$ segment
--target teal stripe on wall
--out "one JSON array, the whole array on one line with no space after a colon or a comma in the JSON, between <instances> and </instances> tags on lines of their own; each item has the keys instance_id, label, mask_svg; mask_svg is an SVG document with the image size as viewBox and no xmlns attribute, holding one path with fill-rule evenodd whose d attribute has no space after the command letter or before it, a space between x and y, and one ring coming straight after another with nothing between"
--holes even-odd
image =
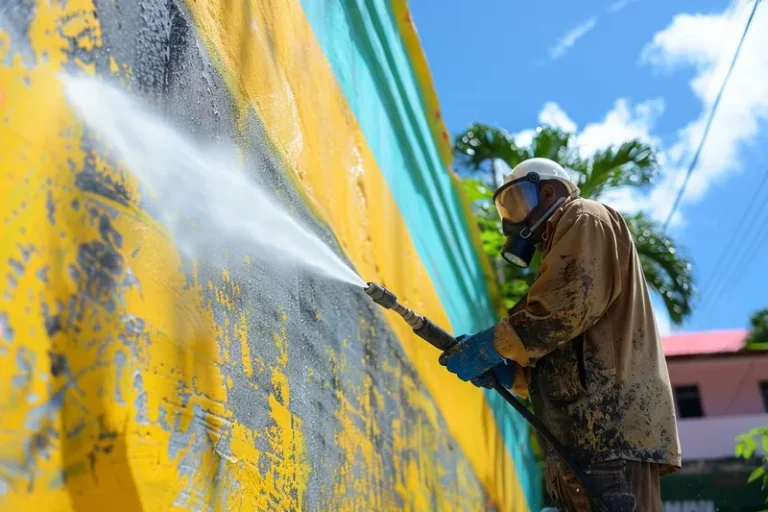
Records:
<instances>
[{"instance_id":1,"label":"teal stripe on wall","mask_svg":"<svg viewBox=\"0 0 768 512\"><path fill-rule=\"evenodd\" d=\"M466 221L457 194L442 163L425 114L419 89L390 7L389 0L350 0L339 2L324 0L300 0L326 56L392 192L421 259L429 273L456 332L470 332L487 327L495 321L494 311L475 249L467 233ZM540 475L529 446L527 424L495 393L489 391L486 395L515 466L531 510L540 510Z\"/></svg>"},{"instance_id":2,"label":"teal stripe on wall","mask_svg":"<svg viewBox=\"0 0 768 512\"><path fill-rule=\"evenodd\" d=\"M541 474L530 445L529 428L524 419L513 409L506 402L498 393L486 389L485 394L494 415L497 424L515 466L519 482L524 491L530 511L537 512L542 508L543 491Z\"/></svg>"},{"instance_id":3,"label":"teal stripe on wall","mask_svg":"<svg viewBox=\"0 0 768 512\"><path fill-rule=\"evenodd\" d=\"M427 269L455 330L462 332L488 326L493 322L493 310L482 271L466 229L466 221L455 190L442 164L422 107L420 94L387 2L301 0L307 16L343 90L393 194L421 259Z\"/></svg>"}]
</instances>

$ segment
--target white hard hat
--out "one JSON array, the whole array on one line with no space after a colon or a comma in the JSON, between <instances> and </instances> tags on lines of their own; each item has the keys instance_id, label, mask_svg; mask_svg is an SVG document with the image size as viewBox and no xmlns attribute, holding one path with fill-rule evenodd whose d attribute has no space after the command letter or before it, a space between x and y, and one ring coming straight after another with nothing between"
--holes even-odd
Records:
<instances>
[{"instance_id":1,"label":"white hard hat","mask_svg":"<svg viewBox=\"0 0 768 512\"><path fill-rule=\"evenodd\" d=\"M552 160L544 158L531 158L520 163L505 177L504 184L525 177L531 173L536 173L541 181L550 180L556 180L562 183L566 188L570 196L575 196L579 195L580 191L577 185L573 182L568 174L562 166L556 162ZM508 169L509 167L504 161L497 160L505 165Z\"/></svg>"},{"instance_id":2,"label":"white hard hat","mask_svg":"<svg viewBox=\"0 0 768 512\"><path fill-rule=\"evenodd\" d=\"M571 197L578 196L580 192L578 187L571 179L562 166L551 160L543 158L532 158L520 163L505 177L504 182L494 193L493 199L501 218L513 223L523 222L538 205L540 189L538 184L542 181L556 180L562 183ZM499 173L510 167L501 161L496 161L494 165L494 172Z\"/></svg>"}]
</instances>

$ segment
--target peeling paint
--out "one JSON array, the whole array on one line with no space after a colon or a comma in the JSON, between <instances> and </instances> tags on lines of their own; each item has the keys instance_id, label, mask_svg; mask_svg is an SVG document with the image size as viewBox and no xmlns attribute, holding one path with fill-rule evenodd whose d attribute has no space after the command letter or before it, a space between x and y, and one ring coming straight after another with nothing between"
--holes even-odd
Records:
<instances>
[{"instance_id":1,"label":"peeling paint","mask_svg":"<svg viewBox=\"0 0 768 512\"><path fill-rule=\"evenodd\" d=\"M126 354L122 351L117 351L114 356L115 376L115 380L114 397L118 404L125 405L126 403L121 390L121 383L126 362ZM161 411L165 411L162 408Z\"/></svg>"},{"instance_id":2,"label":"peeling paint","mask_svg":"<svg viewBox=\"0 0 768 512\"><path fill-rule=\"evenodd\" d=\"M0 279L5 284L0 309L0 418L0 506L4 509L109 510L494 510L491 485L479 472L480 461L496 467L495 453L475 439L497 435L488 422L462 428L462 415L486 412L481 392L436 376L435 354L362 296L293 268L278 274L269 264L270 255L214 251L217 261L183 261L164 228L152 218L158 199L140 187L100 139L74 119L55 77L61 72L94 74L144 96L186 133L210 140L236 140L251 177L265 183L302 221L347 258L370 278L384 277L444 326L446 317L366 144L337 91L309 104L309 75L325 88L331 79L298 3L179 2L162 0L38 2L11 0L8 18L0 28L0 137L4 142L0 189L0 217L8 242L0 246ZM338 134L339 146L324 143L320 127Z\"/></svg>"},{"instance_id":3,"label":"peeling paint","mask_svg":"<svg viewBox=\"0 0 768 512\"><path fill-rule=\"evenodd\" d=\"M147 425L151 423L147 415L147 411L148 395L144 388L142 375L137 373L134 378L133 386L136 396L134 403L135 416L135 420L138 425Z\"/></svg>"},{"instance_id":4,"label":"peeling paint","mask_svg":"<svg viewBox=\"0 0 768 512\"><path fill-rule=\"evenodd\" d=\"M0 340L11 343L14 339L14 331L10 323L9 316L8 312L0 312Z\"/></svg>"},{"instance_id":5,"label":"peeling paint","mask_svg":"<svg viewBox=\"0 0 768 512\"><path fill-rule=\"evenodd\" d=\"M54 216L55 210L55 204L53 198L52 192L49 190L47 194L47 198L46 207L47 211L48 219L51 224L55 224L55 220Z\"/></svg>"}]
</instances>

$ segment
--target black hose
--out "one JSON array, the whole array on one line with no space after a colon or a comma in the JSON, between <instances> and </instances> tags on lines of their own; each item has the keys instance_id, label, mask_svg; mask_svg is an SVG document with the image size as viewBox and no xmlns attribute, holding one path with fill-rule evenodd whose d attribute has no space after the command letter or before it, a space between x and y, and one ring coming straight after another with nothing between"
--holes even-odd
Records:
<instances>
[{"instance_id":1,"label":"black hose","mask_svg":"<svg viewBox=\"0 0 768 512\"><path fill-rule=\"evenodd\" d=\"M584 487L587 493L599 506L605 512L611 512L611 510L606 506L597 490L588 476L577 461L570 454L567 450L554 436L545 425L505 388L494 379L492 388L510 405L548 442L563 460L579 481Z\"/></svg>"},{"instance_id":2,"label":"black hose","mask_svg":"<svg viewBox=\"0 0 768 512\"><path fill-rule=\"evenodd\" d=\"M612 511L605 505L599 493L586 473L568 451L554 436L538 417L533 414L516 398L494 378L492 387L510 405L547 441L563 460L579 481L584 487L587 493L604 512ZM428 319L424 317L424 325L419 329L414 329L414 333L421 337L440 350L445 351L456 343L456 339L451 335Z\"/></svg>"},{"instance_id":3,"label":"black hose","mask_svg":"<svg viewBox=\"0 0 768 512\"><path fill-rule=\"evenodd\" d=\"M584 487L587 493L604 512L612 511L605 505L599 493L586 473L568 451L554 436L538 417L533 414L516 398L494 378L492 387L510 405L547 441L563 460L579 481ZM456 339L451 335L428 319L424 318L424 325L419 329L414 329L414 333L440 350L445 351L456 343Z\"/></svg>"},{"instance_id":4,"label":"black hose","mask_svg":"<svg viewBox=\"0 0 768 512\"><path fill-rule=\"evenodd\" d=\"M586 473L568 451L554 436L545 425L505 388L493 378L493 389L498 393L549 443L584 487L587 493L603 512L612 512L610 508L606 506L601 496ZM444 351L455 345L457 339L425 317L420 317L421 326L413 329L416 334L439 350ZM401 308L400 315L413 315L413 312L400 306L395 295L385 288L374 283L368 283L365 291L376 303L388 309L395 307Z\"/></svg>"}]
</instances>

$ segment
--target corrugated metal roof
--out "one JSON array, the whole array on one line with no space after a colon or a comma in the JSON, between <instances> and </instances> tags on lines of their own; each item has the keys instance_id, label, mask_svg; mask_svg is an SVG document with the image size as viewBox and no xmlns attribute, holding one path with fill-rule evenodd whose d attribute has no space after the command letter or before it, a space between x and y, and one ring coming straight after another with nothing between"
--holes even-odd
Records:
<instances>
[{"instance_id":1,"label":"corrugated metal roof","mask_svg":"<svg viewBox=\"0 0 768 512\"><path fill-rule=\"evenodd\" d=\"M662 341L665 357L676 356L739 352L744 347L744 343L749 331L745 329L731 329L729 330L722 330L674 334L663 337Z\"/></svg>"}]
</instances>

